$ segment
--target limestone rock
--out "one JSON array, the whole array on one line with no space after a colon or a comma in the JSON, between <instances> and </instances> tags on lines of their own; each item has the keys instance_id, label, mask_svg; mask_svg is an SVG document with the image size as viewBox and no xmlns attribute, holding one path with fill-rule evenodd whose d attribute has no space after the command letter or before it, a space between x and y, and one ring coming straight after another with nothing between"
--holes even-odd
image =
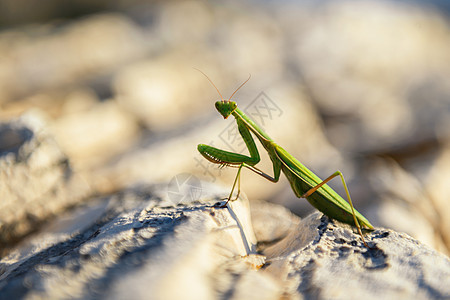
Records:
<instances>
[{"instance_id":1,"label":"limestone rock","mask_svg":"<svg viewBox=\"0 0 450 300\"><path fill-rule=\"evenodd\" d=\"M80 199L88 190L87 184L80 178L72 173L67 157L62 152L52 137L44 128L44 123L37 114L31 113L20 118L7 123L0 124L0 246L0 254L27 234L37 229L37 226L50 217L56 215Z\"/></svg>"},{"instance_id":2,"label":"limestone rock","mask_svg":"<svg viewBox=\"0 0 450 300\"><path fill-rule=\"evenodd\" d=\"M334 221L317 212L300 221L284 209L272 204L259 203L259 207L253 209L255 231L263 241L258 245L251 223L249 203L244 197L224 208L216 205L222 194L211 195L206 199L174 203L169 196L165 186L138 186L107 197L92 199L83 206L63 216L23 243L0 261L0 294L7 298L33 298L58 299L62 298L105 299L199 299L231 298L236 299L323 298L344 299L362 297L370 299L440 299L449 297L450 260L405 234L381 228L366 234L365 238L371 248L367 250L351 226ZM257 246L262 249L265 257L256 252ZM275 220L266 219L271 215ZM282 229L277 231L278 223Z\"/></svg>"},{"instance_id":3,"label":"limestone rock","mask_svg":"<svg viewBox=\"0 0 450 300\"><path fill-rule=\"evenodd\" d=\"M364 237L371 249L367 249L362 243L360 237L354 233L350 226L331 220L317 211L301 221L297 228L293 229L288 237L265 250L268 267L263 271L273 274L282 281L285 288L285 293L291 295L300 295L307 299L381 299L444 299L450 296L450 259L443 255L405 234L386 229L378 228Z\"/></svg>"},{"instance_id":4,"label":"limestone rock","mask_svg":"<svg viewBox=\"0 0 450 300\"><path fill-rule=\"evenodd\" d=\"M215 198L210 202L196 202L174 206L167 197L163 198L156 196L154 187L143 187L106 198L93 200L70 218L60 220L29 241L26 246L20 248L1 260L0 293L8 298L34 297L50 299L65 298L106 298L121 299L130 297L134 299L213 299L220 295L234 295L242 299L249 295L264 299L275 299L281 295L280 287L271 276L256 271L264 262L263 256L256 255L256 241L250 221L248 201L235 201L227 208L217 207Z\"/></svg>"}]
</instances>

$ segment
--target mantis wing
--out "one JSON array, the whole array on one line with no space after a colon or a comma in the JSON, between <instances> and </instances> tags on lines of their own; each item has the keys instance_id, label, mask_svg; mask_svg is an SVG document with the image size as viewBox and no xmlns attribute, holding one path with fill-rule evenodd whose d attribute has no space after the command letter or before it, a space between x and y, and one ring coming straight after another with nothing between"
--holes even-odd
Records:
<instances>
[{"instance_id":1,"label":"mantis wing","mask_svg":"<svg viewBox=\"0 0 450 300\"><path fill-rule=\"evenodd\" d=\"M275 152L282 165L282 169L289 181L293 190L297 197L304 197L303 195L308 191L323 182L322 180L281 147L277 145L275 147ZM346 201L330 187L325 184L306 198L314 207L328 216L345 223L356 226L353 217L353 213L350 204ZM362 214L355 210L355 215L361 225L372 230L373 227L367 219Z\"/></svg>"}]
</instances>

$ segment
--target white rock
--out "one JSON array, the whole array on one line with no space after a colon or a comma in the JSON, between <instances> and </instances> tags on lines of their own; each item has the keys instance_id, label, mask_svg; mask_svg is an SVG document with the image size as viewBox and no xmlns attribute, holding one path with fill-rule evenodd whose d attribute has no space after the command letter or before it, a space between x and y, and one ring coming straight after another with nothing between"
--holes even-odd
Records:
<instances>
[{"instance_id":1,"label":"white rock","mask_svg":"<svg viewBox=\"0 0 450 300\"><path fill-rule=\"evenodd\" d=\"M68 158L64 154L54 140L52 135L45 128L44 120L36 113L31 113L7 123L0 124L0 241L2 245L0 253L4 251L23 236L37 229L40 224L80 200L89 190L87 185L80 177L73 173L68 162Z\"/></svg>"},{"instance_id":2,"label":"white rock","mask_svg":"<svg viewBox=\"0 0 450 300\"><path fill-rule=\"evenodd\" d=\"M354 299L358 298L371 299L443 299L450 296L450 262L449 258L429 248L405 234L386 229L377 229L364 237L372 249L368 249L363 245L359 236L355 234L350 226L329 219L318 213L314 213L306 218L283 240L264 251L267 256L268 267L264 271L272 274L282 282L286 288L285 292L290 295L300 295L306 298L337 299Z\"/></svg>"},{"instance_id":3,"label":"white rock","mask_svg":"<svg viewBox=\"0 0 450 300\"><path fill-rule=\"evenodd\" d=\"M248 203L242 200L231 203L226 209L215 206L216 201L173 206L167 196L163 199L152 197L153 192L162 188L144 187L139 190L127 191L109 198L92 201L77 213L77 219L72 222L58 222L59 228L52 226L30 240L25 248L20 247L1 260L0 293L8 297L69 298L105 298L122 299L127 296L136 299L199 299L214 299L219 295L235 294L240 299L251 295L255 298L275 299L281 295L280 286L269 276L257 271L264 262L263 257L255 253L256 242L250 221ZM83 211L92 218L86 224L82 220Z\"/></svg>"},{"instance_id":4,"label":"white rock","mask_svg":"<svg viewBox=\"0 0 450 300\"><path fill-rule=\"evenodd\" d=\"M377 229L364 236L371 249L367 249L362 243L360 237L351 226L334 221L316 212L299 222L284 209L272 204L261 204L254 211L256 229L264 239L260 246L267 258L256 253L256 241L250 221L248 202L242 198L225 208L218 207L216 201L220 194L201 201L194 200L174 206L164 186L142 186L104 198L94 199L72 213L62 217L25 242L0 261L0 294L8 298L32 298L161 299L205 299L228 298L238 299L321 298L345 299L360 297L371 299L385 298L390 299L442 299L450 296L450 260L405 234L385 229ZM261 222L269 215L274 219ZM283 230L276 230L279 223Z\"/></svg>"}]
</instances>

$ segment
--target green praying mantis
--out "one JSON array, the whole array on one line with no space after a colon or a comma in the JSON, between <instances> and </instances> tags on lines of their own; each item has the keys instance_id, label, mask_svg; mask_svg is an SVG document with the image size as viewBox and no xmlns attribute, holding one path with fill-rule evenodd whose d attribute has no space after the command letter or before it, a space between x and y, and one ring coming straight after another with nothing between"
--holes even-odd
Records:
<instances>
[{"instance_id":1,"label":"green praying mantis","mask_svg":"<svg viewBox=\"0 0 450 300\"><path fill-rule=\"evenodd\" d=\"M243 139L249 152L250 156L223 150L203 144L198 144L198 150L202 156L212 163L219 164L222 168L227 166L239 168L229 196L223 207L225 207L231 199L237 183L238 191L235 200L239 197L240 189L240 175L243 167L248 169L274 183L278 182L281 171L285 174L295 195L300 198L306 198L309 203L321 212L331 218L356 227L366 248L370 248L365 242L361 227L371 230L375 229L366 218L354 208L347 186L342 173L338 170L324 180L321 179L270 138L261 128L240 110L235 102L231 100L235 93L248 81L250 77L236 89L228 100L224 99L218 89L206 74L199 70L210 82L222 98L214 104L216 108L225 120L231 115L235 118L239 132ZM261 160L254 140L251 134L255 135L267 152L273 165L273 177L254 166ZM346 194L348 203L326 183L337 176L341 178Z\"/></svg>"}]
</instances>

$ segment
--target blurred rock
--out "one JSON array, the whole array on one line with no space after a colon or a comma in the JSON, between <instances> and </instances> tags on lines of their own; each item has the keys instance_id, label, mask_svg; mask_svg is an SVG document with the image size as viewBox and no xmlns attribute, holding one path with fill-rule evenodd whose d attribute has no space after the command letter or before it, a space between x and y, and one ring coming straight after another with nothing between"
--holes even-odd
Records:
<instances>
[{"instance_id":1,"label":"blurred rock","mask_svg":"<svg viewBox=\"0 0 450 300\"><path fill-rule=\"evenodd\" d=\"M185 56L185 60L192 63L192 59L196 62L195 66L206 71L202 66L224 73L228 79L249 74L258 74L260 83L274 78L278 78L283 71L284 62L282 53L284 49L284 36L278 22L260 7L256 6L252 3L231 3L227 5L216 5L212 3L197 1L183 1L182 3L174 2L159 6L158 12L155 17L153 32L159 36L169 49L177 49L193 44L197 50ZM217 65L212 65L208 59L213 57ZM194 16L186 23L186 15ZM201 59L197 62L197 57Z\"/></svg>"},{"instance_id":2,"label":"blurred rock","mask_svg":"<svg viewBox=\"0 0 450 300\"><path fill-rule=\"evenodd\" d=\"M62 152L46 129L42 119L36 114L31 113L18 119L0 125L0 241L1 247L0 254L4 254L6 250L26 235L38 229L41 224L73 205L83 197L88 191L88 186L81 178L72 172L68 159Z\"/></svg>"},{"instance_id":3,"label":"blurred rock","mask_svg":"<svg viewBox=\"0 0 450 300\"><path fill-rule=\"evenodd\" d=\"M112 14L106 14L84 19L61 28L54 26L43 26L40 31L35 29L34 34L12 30L0 33L0 103L19 98L40 90L72 85L78 82L83 82L111 71L124 63L132 61L142 57L147 48L146 40L141 32L132 21L122 15Z\"/></svg>"},{"instance_id":4,"label":"blurred rock","mask_svg":"<svg viewBox=\"0 0 450 300\"><path fill-rule=\"evenodd\" d=\"M116 77L114 81L114 87L117 100L122 107L134 115L153 132L166 132L170 130L175 130L179 127L189 123L209 111L216 99L220 99L220 97L204 76L192 68L206 64L210 65L216 62L207 63L209 57L197 47L192 49L178 49L172 53L167 54L147 60L142 60L123 69ZM191 57L190 61L185 60L186 55Z\"/></svg>"},{"instance_id":5,"label":"blurred rock","mask_svg":"<svg viewBox=\"0 0 450 300\"><path fill-rule=\"evenodd\" d=\"M392 147L399 147L433 138L435 134L435 127L449 116L449 89L450 29L442 14L437 11L404 3L384 1L332 1L310 10L308 14L303 13L299 26L296 25L295 46L292 57L297 64L313 98L326 118L327 126L327 134L331 141L341 149L363 152L384 151ZM298 21L297 9L280 19L293 29L293 23Z\"/></svg>"},{"instance_id":6,"label":"blurred rock","mask_svg":"<svg viewBox=\"0 0 450 300\"><path fill-rule=\"evenodd\" d=\"M51 125L52 131L61 147L69 156L78 170L86 172L86 177L94 169L102 165L116 155L126 150L135 143L138 136L138 127L137 122L131 115L126 113L114 100L93 103L80 107L79 109L77 99L70 101L65 104L66 113L56 120Z\"/></svg>"},{"instance_id":7,"label":"blurred rock","mask_svg":"<svg viewBox=\"0 0 450 300\"><path fill-rule=\"evenodd\" d=\"M370 172L367 178L371 186L371 189L377 192L379 199L370 206L367 213L368 218L378 225L407 233L428 245L448 255L448 253L443 236L440 235L441 227L440 208L436 206L434 202L423 186L415 177L408 173L392 160L384 160L378 159L371 162L367 167Z\"/></svg>"},{"instance_id":8,"label":"blurred rock","mask_svg":"<svg viewBox=\"0 0 450 300\"><path fill-rule=\"evenodd\" d=\"M92 89L88 88L74 88L72 89L56 89L51 91L36 93L27 97L22 98L18 100L5 103L1 106L0 119L7 120L19 117L31 109L37 109L45 113L49 118L54 120L60 118L69 113L69 114L87 109L100 100Z\"/></svg>"},{"instance_id":9,"label":"blurred rock","mask_svg":"<svg viewBox=\"0 0 450 300\"><path fill-rule=\"evenodd\" d=\"M37 94L5 105L0 117L6 120L18 117L27 112L32 106L35 111L40 111L48 117L48 125L57 142L61 147L62 151L70 157L72 166L79 172L83 172L83 176L88 177L92 170L104 164L113 157L133 146L139 136L138 121L113 100L100 101L92 89L83 88L64 91L55 91Z\"/></svg>"},{"instance_id":10,"label":"blurred rock","mask_svg":"<svg viewBox=\"0 0 450 300\"><path fill-rule=\"evenodd\" d=\"M136 0L108 1L109 0L81 0L68 3L63 3L57 0L31 0L26 3L12 0L2 0L0 3L0 26L3 27L15 26L25 24L44 22L48 21L50 19L69 19L79 16L92 14L103 10L112 11L120 9L125 9L132 5L140 4L143 2L147 3L150 1Z\"/></svg>"},{"instance_id":11,"label":"blurred rock","mask_svg":"<svg viewBox=\"0 0 450 300\"><path fill-rule=\"evenodd\" d=\"M254 3L243 3L238 6L231 5L224 9L219 9L215 6L214 22L214 26L211 31L209 38L214 40L216 43L209 43L212 52L217 54L221 66L230 73L229 76L236 77L245 75L249 73L258 76L258 82L263 86L267 86L269 82L284 76L284 80L288 80L287 74L285 56L283 55L286 45L284 40L285 36L279 25L279 20L275 19L272 15L263 9L259 10L254 8ZM239 11L252 11L252 14L243 14Z\"/></svg>"},{"instance_id":12,"label":"blurred rock","mask_svg":"<svg viewBox=\"0 0 450 300\"><path fill-rule=\"evenodd\" d=\"M448 208L448 199L450 199L450 186L449 182L450 174L450 144L446 144L439 155L436 160L432 165L429 175L426 179L426 189L432 201L432 204L436 211L436 218L433 220L439 230L435 234L442 238L449 251L450 247L450 211Z\"/></svg>"},{"instance_id":13,"label":"blurred rock","mask_svg":"<svg viewBox=\"0 0 450 300\"><path fill-rule=\"evenodd\" d=\"M155 19L152 28L161 38L167 47L183 45L187 43L192 44L202 43L209 34L212 28L214 28L216 19L214 15L215 11L207 2L195 1L184 1L180 2L176 1L170 1L155 7L156 12ZM189 23L188 27L186 21L186 16L195 16Z\"/></svg>"}]
</instances>

